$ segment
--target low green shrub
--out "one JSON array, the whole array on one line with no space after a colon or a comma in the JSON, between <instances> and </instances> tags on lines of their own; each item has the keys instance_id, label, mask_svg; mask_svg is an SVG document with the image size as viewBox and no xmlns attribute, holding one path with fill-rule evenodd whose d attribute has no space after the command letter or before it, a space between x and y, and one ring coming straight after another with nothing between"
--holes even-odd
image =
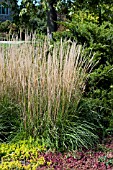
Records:
<instances>
[{"instance_id":1,"label":"low green shrub","mask_svg":"<svg viewBox=\"0 0 113 170\"><path fill-rule=\"evenodd\" d=\"M3 22L0 22L0 32L9 32L10 27L9 29L9 27L11 23L11 21L7 20Z\"/></svg>"},{"instance_id":2,"label":"low green shrub","mask_svg":"<svg viewBox=\"0 0 113 170\"><path fill-rule=\"evenodd\" d=\"M10 101L12 100L7 97L9 96L5 96L2 98L0 98L0 141L7 141L13 139L15 135L17 135L20 131L21 120L20 117L21 110L18 104L17 105L14 101Z\"/></svg>"},{"instance_id":3,"label":"low green shrub","mask_svg":"<svg viewBox=\"0 0 113 170\"><path fill-rule=\"evenodd\" d=\"M37 167L44 164L45 162L45 160L43 156L40 156L40 152L43 151L45 151L45 147L46 146L38 144L40 143L39 140L35 140L35 142L31 137L27 140L23 140L15 143L8 143L10 144L2 143L0 145L0 169L5 170L15 169L22 170L28 170L33 169L31 170L36 170Z\"/></svg>"},{"instance_id":4,"label":"low green shrub","mask_svg":"<svg viewBox=\"0 0 113 170\"><path fill-rule=\"evenodd\" d=\"M99 139L96 133L96 129L97 127L92 123L87 122L89 121L80 120L80 117L77 118L74 114L70 115L65 115L65 118L63 118L63 117L57 120L55 124L53 124L51 123L48 127L48 123L47 125L43 130L42 137L46 144L47 148L50 148L58 150L62 152L63 150L63 152L67 150L74 150L86 148L91 148L95 146L98 142L98 138ZM42 135L40 134L39 134L40 136Z\"/></svg>"}]
</instances>

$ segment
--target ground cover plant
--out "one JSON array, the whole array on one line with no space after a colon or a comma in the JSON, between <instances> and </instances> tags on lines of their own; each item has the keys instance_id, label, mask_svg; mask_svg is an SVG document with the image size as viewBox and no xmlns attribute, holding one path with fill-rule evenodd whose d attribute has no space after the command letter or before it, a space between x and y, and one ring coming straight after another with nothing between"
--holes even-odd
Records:
<instances>
[{"instance_id":1,"label":"ground cover plant","mask_svg":"<svg viewBox=\"0 0 113 170\"><path fill-rule=\"evenodd\" d=\"M113 142L112 137L108 138L103 144L99 144L95 149L84 150L65 152L64 153L58 152L48 151L44 145L40 145L40 140L35 140L31 137L27 140L23 140L16 143L12 143L6 144L4 143L0 144L0 170L12 170L14 169L23 170L65 170L73 169L79 170L83 169L84 170L88 169L93 170L95 169L100 170L106 169L107 170L112 170L113 168Z\"/></svg>"},{"instance_id":2,"label":"ground cover plant","mask_svg":"<svg viewBox=\"0 0 113 170\"><path fill-rule=\"evenodd\" d=\"M1 170L4 169L4 170L7 169L34 169L34 170L39 166L44 164L45 162L45 160L43 156L40 156L40 152L45 150L44 146L41 146L38 141L39 140L35 141L31 138L28 139L30 140L23 140L16 143L12 143L6 144L4 143L0 144L0 163L1 161L0 168ZM50 163L48 162L47 162L48 164Z\"/></svg>"}]
</instances>

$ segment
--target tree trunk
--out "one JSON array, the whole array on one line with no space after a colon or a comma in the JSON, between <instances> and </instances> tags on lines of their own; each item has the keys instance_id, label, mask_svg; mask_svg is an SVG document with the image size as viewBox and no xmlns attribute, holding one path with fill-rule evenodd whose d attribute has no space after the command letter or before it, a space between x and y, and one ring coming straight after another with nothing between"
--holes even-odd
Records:
<instances>
[{"instance_id":1,"label":"tree trunk","mask_svg":"<svg viewBox=\"0 0 113 170\"><path fill-rule=\"evenodd\" d=\"M22 40L22 30L21 27L19 33L21 34L19 35L19 39Z\"/></svg>"},{"instance_id":2,"label":"tree trunk","mask_svg":"<svg viewBox=\"0 0 113 170\"><path fill-rule=\"evenodd\" d=\"M49 1L48 3L47 18L47 34L48 38L52 39L53 38L52 33L57 31L57 13L54 6L55 2L56 1L52 2Z\"/></svg>"}]
</instances>

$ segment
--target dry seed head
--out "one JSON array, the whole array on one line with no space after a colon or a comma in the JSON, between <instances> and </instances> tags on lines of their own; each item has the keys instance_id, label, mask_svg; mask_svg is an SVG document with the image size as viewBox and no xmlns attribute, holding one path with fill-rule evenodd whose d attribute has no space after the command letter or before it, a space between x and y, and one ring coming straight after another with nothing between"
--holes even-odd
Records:
<instances>
[{"instance_id":1,"label":"dry seed head","mask_svg":"<svg viewBox=\"0 0 113 170\"><path fill-rule=\"evenodd\" d=\"M0 48L0 76L1 74L0 81L0 89L3 94L5 90L8 93L12 93L12 97L16 98L21 104L24 108L24 112L23 116L27 119L26 110L29 111L29 117L33 120L34 117L48 113L48 117L55 119L61 109L65 115L65 109L66 105L70 103L73 97L74 100L79 101L82 95L85 85L85 81L87 78L86 72L91 67L92 63L93 57L90 57L90 60L86 60L86 59L83 55L82 51L82 47L78 45L74 42L71 44L66 42L62 42L59 44L55 44L51 49L46 40L43 44L39 42L35 48L33 44L25 44L18 46L12 46L5 49Z\"/></svg>"}]
</instances>

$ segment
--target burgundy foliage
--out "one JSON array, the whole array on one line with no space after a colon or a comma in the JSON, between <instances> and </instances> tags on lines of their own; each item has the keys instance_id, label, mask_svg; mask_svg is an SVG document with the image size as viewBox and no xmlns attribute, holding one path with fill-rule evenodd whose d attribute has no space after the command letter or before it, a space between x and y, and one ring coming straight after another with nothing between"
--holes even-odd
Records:
<instances>
[{"instance_id":1,"label":"burgundy foliage","mask_svg":"<svg viewBox=\"0 0 113 170\"><path fill-rule=\"evenodd\" d=\"M91 150L85 150L81 152L78 151L65 153L64 154L60 153L46 152L48 153L41 153L41 156L44 156L45 160L45 165L38 167L37 170L88 170L86 169L93 170L113 170L113 140L111 140L109 139L106 144L100 146L104 148L101 152L98 148L97 151ZM48 161L51 164L49 165L48 166Z\"/></svg>"}]
</instances>

